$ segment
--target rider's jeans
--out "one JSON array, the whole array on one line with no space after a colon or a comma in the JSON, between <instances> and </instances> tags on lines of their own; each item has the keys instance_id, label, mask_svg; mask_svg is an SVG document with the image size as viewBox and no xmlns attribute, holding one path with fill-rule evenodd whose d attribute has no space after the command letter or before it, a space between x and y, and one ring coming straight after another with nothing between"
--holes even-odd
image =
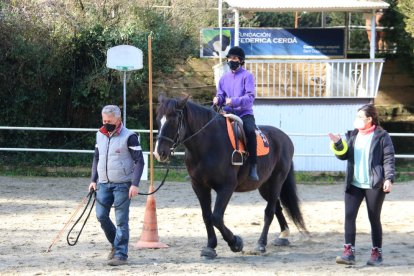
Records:
<instances>
[{"instance_id":1,"label":"rider's jeans","mask_svg":"<svg viewBox=\"0 0 414 276\"><path fill-rule=\"evenodd\" d=\"M128 222L129 220L129 208L130 204L129 193L130 183L98 183L96 197L97 200L96 211L97 218L108 240L115 249L115 257L125 260L128 258L129 226ZM115 206L116 227L109 216L112 204Z\"/></svg>"}]
</instances>

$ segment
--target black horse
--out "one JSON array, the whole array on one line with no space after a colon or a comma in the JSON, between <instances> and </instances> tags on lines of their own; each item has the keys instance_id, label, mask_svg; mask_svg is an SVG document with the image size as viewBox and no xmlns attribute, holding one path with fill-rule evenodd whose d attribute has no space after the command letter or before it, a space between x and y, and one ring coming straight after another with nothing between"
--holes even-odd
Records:
<instances>
[{"instance_id":1,"label":"black horse","mask_svg":"<svg viewBox=\"0 0 414 276\"><path fill-rule=\"evenodd\" d=\"M294 148L290 138L283 132L275 127L267 126L259 126L263 133L267 136L270 146L270 154L258 158L258 173L261 181L250 181L248 175L249 165L237 166L232 165L231 160L233 149L227 134L225 118L214 110L183 99L167 98L160 96L157 114L157 122L159 126L159 133L154 153L158 161L163 162L167 161L171 153L178 145L183 144L185 148L185 162L192 183L192 187L201 205L203 218L208 235L207 246L202 249L201 256L208 258L216 258L217 238L213 227L218 229L233 252L240 252L243 248L243 240L234 234L224 225L223 216L233 192L245 192L259 189L260 194L267 202L264 219L264 226L258 242L257 250L263 253L266 249L268 232L274 215L278 218L283 238L287 238L289 229L281 207L280 201L299 230L307 232L300 209L297 194L292 160ZM217 193L214 210L211 209L212 200L211 195L211 189Z\"/></svg>"}]
</instances>

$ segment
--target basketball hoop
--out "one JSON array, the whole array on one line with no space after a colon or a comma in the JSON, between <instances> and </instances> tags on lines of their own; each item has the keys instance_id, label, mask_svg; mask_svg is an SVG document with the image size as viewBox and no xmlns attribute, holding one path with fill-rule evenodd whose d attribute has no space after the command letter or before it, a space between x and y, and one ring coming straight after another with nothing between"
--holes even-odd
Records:
<instances>
[{"instance_id":1,"label":"basketball hoop","mask_svg":"<svg viewBox=\"0 0 414 276\"><path fill-rule=\"evenodd\" d=\"M127 72L138 70L143 68L143 55L141 50L133 46L129 45L120 45L108 49L107 54L107 66L108 68L116 70L120 72L123 79L123 123L126 127L126 92ZM128 77L129 78L131 74L129 74Z\"/></svg>"}]
</instances>

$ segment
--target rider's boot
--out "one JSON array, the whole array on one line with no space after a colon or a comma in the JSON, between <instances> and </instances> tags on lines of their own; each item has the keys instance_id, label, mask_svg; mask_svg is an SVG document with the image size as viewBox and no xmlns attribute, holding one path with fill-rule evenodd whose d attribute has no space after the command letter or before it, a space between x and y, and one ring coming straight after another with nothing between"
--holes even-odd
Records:
<instances>
[{"instance_id":1,"label":"rider's boot","mask_svg":"<svg viewBox=\"0 0 414 276\"><path fill-rule=\"evenodd\" d=\"M259 178L257 172L257 164L255 163L251 163L249 172L249 176L250 180L255 181L259 181Z\"/></svg>"}]
</instances>

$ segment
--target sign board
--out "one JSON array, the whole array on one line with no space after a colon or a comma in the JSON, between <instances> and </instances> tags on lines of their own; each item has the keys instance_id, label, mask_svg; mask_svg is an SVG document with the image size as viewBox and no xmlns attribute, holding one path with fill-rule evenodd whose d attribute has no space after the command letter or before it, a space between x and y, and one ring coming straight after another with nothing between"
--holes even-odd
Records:
<instances>
[{"instance_id":1,"label":"sign board","mask_svg":"<svg viewBox=\"0 0 414 276\"><path fill-rule=\"evenodd\" d=\"M239 46L245 51L246 57L255 58L345 58L344 41L344 29L330 28L292 29L257 28L239 28ZM223 44L220 49L220 43L219 28L201 29L201 43L200 56L206 58L218 57L221 50L224 57L230 48L234 45L234 28L223 28L222 33L222 38Z\"/></svg>"},{"instance_id":2,"label":"sign board","mask_svg":"<svg viewBox=\"0 0 414 276\"><path fill-rule=\"evenodd\" d=\"M121 71L131 71L141 69L143 68L143 55L141 50L133 46L127 45L119 45L108 49L107 54L107 67L113 69Z\"/></svg>"}]
</instances>

